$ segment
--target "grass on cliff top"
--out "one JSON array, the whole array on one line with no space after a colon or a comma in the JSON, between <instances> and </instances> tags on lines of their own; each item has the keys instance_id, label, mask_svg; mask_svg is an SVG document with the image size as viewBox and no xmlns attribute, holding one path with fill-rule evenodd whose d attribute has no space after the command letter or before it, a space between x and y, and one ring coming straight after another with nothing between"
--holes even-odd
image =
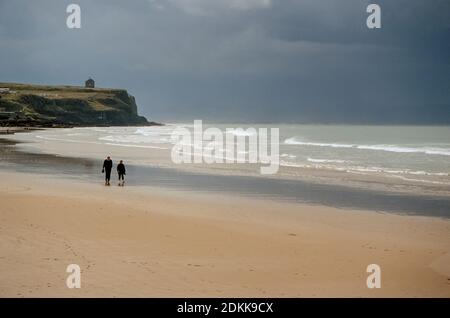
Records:
<instances>
[{"instance_id":1,"label":"grass on cliff top","mask_svg":"<svg viewBox=\"0 0 450 318\"><path fill-rule=\"evenodd\" d=\"M93 109L99 111L105 111L114 109L98 101L102 99L114 99L117 93L125 90L118 89L98 88L87 88L79 86L58 86L36 85L29 84L7 83L0 83L0 88L9 88L11 92L7 94L2 94L2 99L12 101L17 101L21 95L26 95L30 94L50 99L79 99L86 100Z\"/></svg>"},{"instance_id":2,"label":"grass on cliff top","mask_svg":"<svg viewBox=\"0 0 450 318\"><path fill-rule=\"evenodd\" d=\"M61 85L62 86L46 85L25 84L17 83L8 83L0 82L0 88L8 88L11 90L21 92L25 91L42 92L53 92L57 91L63 93L79 92L82 93L94 92L101 93L108 93L106 92L116 93L124 90L123 89L101 88L86 88L81 86L77 86Z\"/></svg>"}]
</instances>

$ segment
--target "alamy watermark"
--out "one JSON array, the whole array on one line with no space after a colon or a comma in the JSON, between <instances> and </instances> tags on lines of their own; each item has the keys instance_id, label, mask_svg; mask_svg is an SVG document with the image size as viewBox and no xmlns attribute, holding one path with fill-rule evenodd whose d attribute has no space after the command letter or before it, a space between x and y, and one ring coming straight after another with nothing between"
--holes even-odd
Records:
<instances>
[{"instance_id":1,"label":"alamy watermark","mask_svg":"<svg viewBox=\"0 0 450 318\"><path fill-rule=\"evenodd\" d=\"M69 29L81 29L81 9L80 5L76 4L69 4L66 9L66 13L70 14L66 18L66 24ZM369 29L381 29L381 9L380 5L376 4L369 4L366 9L366 11L370 15L367 17L366 24Z\"/></svg>"},{"instance_id":2,"label":"alamy watermark","mask_svg":"<svg viewBox=\"0 0 450 318\"><path fill-rule=\"evenodd\" d=\"M69 289L80 288L81 288L81 270L79 265L77 264L71 264L67 266L66 271L66 272L71 274L66 278L66 285Z\"/></svg>"},{"instance_id":3,"label":"alamy watermark","mask_svg":"<svg viewBox=\"0 0 450 318\"><path fill-rule=\"evenodd\" d=\"M171 154L172 161L177 164L186 163L204 163L208 164L219 163L225 163L229 164L238 163L246 163L261 164L260 171L261 174L274 174L278 172L279 166L279 128L232 128L226 128L224 133L221 129L214 127L210 127L204 130L202 120L195 120L192 131L183 127L176 128L172 133L172 140L176 143L172 149Z\"/></svg>"},{"instance_id":4,"label":"alamy watermark","mask_svg":"<svg viewBox=\"0 0 450 318\"><path fill-rule=\"evenodd\" d=\"M67 17L66 22L66 26L70 29L80 29L81 27L81 7L77 4L71 4L67 6L66 11L69 15Z\"/></svg>"},{"instance_id":5,"label":"alamy watermark","mask_svg":"<svg viewBox=\"0 0 450 318\"><path fill-rule=\"evenodd\" d=\"M369 264L366 269L366 272L371 274L367 277L366 282L367 288L371 289L378 288L376 289L381 288L381 267L377 264Z\"/></svg>"},{"instance_id":6,"label":"alamy watermark","mask_svg":"<svg viewBox=\"0 0 450 318\"><path fill-rule=\"evenodd\" d=\"M381 7L377 4L369 4L366 9L366 12L371 14L367 17L366 24L369 29L380 29L381 27Z\"/></svg>"}]
</instances>

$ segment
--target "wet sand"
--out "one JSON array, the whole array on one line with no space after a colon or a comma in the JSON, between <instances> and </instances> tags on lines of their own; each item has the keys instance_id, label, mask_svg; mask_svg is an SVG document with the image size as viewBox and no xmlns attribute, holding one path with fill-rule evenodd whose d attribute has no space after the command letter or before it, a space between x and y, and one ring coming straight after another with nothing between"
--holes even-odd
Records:
<instances>
[{"instance_id":1,"label":"wet sand","mask_svg":"<svg viewBox=\"0 0 450 318\"><path fill-rule=\"evenodd\" d=\"M272 178L204 173L169 168L142 166L127 164L128 175L127 180L131 186L149 186L183 191L223 193L233 196L241 196L311 204L315 204L346 209L353 209L414 215L432 216L450 218L450 197L436 194L425 194L375 190L371 189L350 187L345 185L315 183L301 180L291 180ZM31 153L20 150L15 141L0 139L0 170L25 172L32 174L41 174L58 175L65 178L77 179L92 182L99 182L103 177L100 173L102 160L82 158L67 157L43 153Z\"/></svg>"}]
</instances>

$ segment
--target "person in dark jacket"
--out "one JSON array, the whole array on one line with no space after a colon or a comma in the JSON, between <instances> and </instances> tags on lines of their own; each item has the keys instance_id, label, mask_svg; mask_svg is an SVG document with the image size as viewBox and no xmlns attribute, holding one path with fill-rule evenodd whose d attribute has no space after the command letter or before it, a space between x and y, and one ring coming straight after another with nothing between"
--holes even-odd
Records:
<instances>
[{"instance_id":1,"label":"person in dark jacket","mask_svg":"<svg viewBox=\"0 0 450 318\"><path fill-rule=\"evenodd\" d=\"M113 166L113 162L109 156L104 160L103 166L102 173L105 173L105 185L109 186L110 185L110 181L111 171Z\"/></svg>"},{"instance_id":2,"label":"person in dark jacket","mask_svg":"<svg viewBox=\"0 0 450 318\"><path fill-rule=\"evenodd\" d=\"M126 174L126 170L122 160L119 161L121 162L117 165L117 169L119 181L119 186L124 186L124 177Z\"/></svg>"}]
</instances>

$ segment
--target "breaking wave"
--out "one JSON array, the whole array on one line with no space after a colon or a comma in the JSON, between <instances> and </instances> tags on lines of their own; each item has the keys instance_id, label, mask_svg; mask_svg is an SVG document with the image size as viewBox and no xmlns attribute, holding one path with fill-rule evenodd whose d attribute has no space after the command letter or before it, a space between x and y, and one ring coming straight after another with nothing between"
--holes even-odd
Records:
<instances>
[{"instance_id":1,"label":"breaking wave","mask_svg":"<svg viewBox=\"0 0 450 318\"><path fill-rule=\"evenodd\" d=\"M289 145L313 146L318 147L344 148L366 150L381 151L401 153L420 153L430 155L441 155L450 156L450 149L446 148L430 147L409 147L394 145L385 144L371 145L350 144L340 143L326 143L314 142L302 141L295 137L291 137L284 140L284 144Z\"/></svg>"}]
</instances>

